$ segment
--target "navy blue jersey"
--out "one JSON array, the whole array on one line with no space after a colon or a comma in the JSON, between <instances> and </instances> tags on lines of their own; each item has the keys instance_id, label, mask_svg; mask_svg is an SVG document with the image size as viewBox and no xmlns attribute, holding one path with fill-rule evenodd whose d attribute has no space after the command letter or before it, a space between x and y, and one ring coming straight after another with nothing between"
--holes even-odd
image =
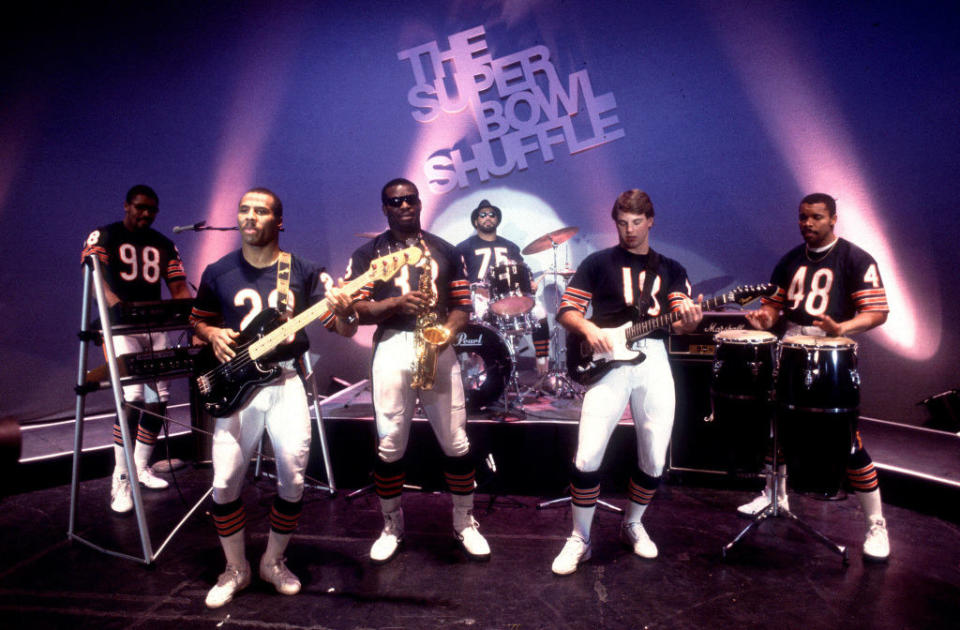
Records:
<instances>
[{"instance_id":1,"label":"navy blue jersey","mask_svg":"<svg viewBox=\"0 0 960 630\"><path fill-rule=\"evenodd\" d=\"M202 274L200 284L191 314L191 322L195 324L200 322L241 331L265 308L277 306L277 263L263 269L252 266L243 257L241 250L235 250L205 268ZM287 304L294 316L325 297L325 283L329 278L323 268L298 256L292 256ZM319 319L326 328L332 330L336 323L336 316L331 311ZM303 344L301 352L307 350L308 342L304 329L297 333L298 345Z\"/></svg>"},{"instance_id":2,"label":"navy blue jersey","mask_svg":"<svg viewBox=\"0 0 960 630\"><path fill-rule=\"evenodd\" d=\"M486 241L475 234L456 246L457 251L462 255L466 266L467 279L472 283L485 281L489 270L507 261L522 263L523 259L519 247L514 243L498 235L494 241Z\"/></svg>"},{"instance_id":3,"label":"navy blue jersey","mask_svg":"<svg viewBox=\"0 0 960 630\"><path fill-rule=\"evenodd\" d=\"M432 234L423 231L422 235L432 258L433 290L437 298L436 312L441 322L445 320L449 311L455 309L472 312L469 289L462 257L452 244ZM353 301L370 300L377 301L406 294L419 289L420 276L423 270L423 261L415 265L407 265L391 278L385 281L376 280L365 285L355 297ZM353 253L344 276L344 282L360 275L368 269L372 260L409 246L393 239L391 231L387 230L359 248ZM379 323L374 339L379 339L385 330L414 331L417 315L397 313Z\"/></svg>"},{"instance_id":4,"label":"navy blue jersey","mask_svg":"<svg viewBox=\"0 0 960 630\"><path fill-rule=\"evenodd\" d=\"M805 244L792 249L777 263L770 280L778 288L773 296L763 298L763 302L782 310L787 320L798 325L812 325L815 320L827 315L839 322L848 320L859 312L874 311L889 312L885 291L876 261L869 253L843 238L839 239L827 253L808 252Z\"/></svg>"},{"instance_id":5,"label":"navy blue jersey","mask_svg":"<svg viewBox=\"0 0 960 630\"><path fill-rule=\"evenodd\" d=\"M111 290L123 301L145 301L160 300L162 296L160 279L164 279L168 283L177 280L185 280L186 276L178 250L172 241L151 228L138 231L130 231L119 221L93 231L86 239L82 254L83 261L92 253L97 255L104 268L104 276Z\"/></svg>"},{"instance_id":6,"label":"navy blue jersey","mask_svg":"<svg viewBox=\"0 0 960 630\"><path fill-rule=\"evenodd\" d=\"M618 245L589 255L578 268L562 297L557 317L569 310L586 315L587 308L592 305L591 321L602 327L613 327L629 321L633 315L630 311L643 288L649 254L635 255ZM651 287L652 301L642 318L656 317L666 312L676 311L684 298L690 298L691 288L685 269L677 262L661 255L655 278ZM662 330L649 335L655 338L665 338L668 331Z\"/></svg>"}]
</instances>

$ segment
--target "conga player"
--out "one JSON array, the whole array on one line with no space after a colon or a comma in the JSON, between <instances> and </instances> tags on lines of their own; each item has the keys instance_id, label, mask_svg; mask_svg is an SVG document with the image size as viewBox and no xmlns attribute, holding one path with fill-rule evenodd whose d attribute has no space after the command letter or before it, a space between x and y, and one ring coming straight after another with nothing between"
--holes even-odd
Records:
<instances>
[{"instance_id":1,"label":"conga player","mask_svg":"<svg viewBox=\"0 0 960 630\"><path fill-rule=\"evenodd\" d=\"M805 243L789 251L776 265L770 281L778 287L772 297L764 298L761 307L746 315L752 326L761 329L771 329L782 317L786 319L785 336L794 335L844 337L869 330L885 323L889 311L885 291L876 261L870 254L852 243L835 235L834 229L837 219L835 198L823 193L814 193L803 198L799 207L799 228ZM867 520L868 529L863 547L865 558L884 561L891 552L875 467L857 431L847 464L847 479L855 491ZM767 484L761 496L737 509L747 515L757 514L774 499L774 486L772 464L765 466ZM775 495L780 506L788 508L785 479L782 474Z\"/></svg>"}]
</instances>

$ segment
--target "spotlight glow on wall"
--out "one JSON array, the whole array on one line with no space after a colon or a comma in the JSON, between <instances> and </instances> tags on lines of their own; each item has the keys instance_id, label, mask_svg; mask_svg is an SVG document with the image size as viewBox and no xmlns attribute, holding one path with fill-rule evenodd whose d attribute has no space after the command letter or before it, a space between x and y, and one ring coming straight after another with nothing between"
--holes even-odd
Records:
<instances>
[{"instance_id":1,"label":"spotlight glow on wall","mask_svg":"<svg viewBox=\"0 0 960 630\"><path fill-rule=\"evenodd\" d=\"M894 254L888 235L896 233L880 219L867 174L856 152L854 138L848 133L844 113L830 96L838 91L824 79L826 73L800 63L805 43L794 34L805 33L804 28L779 22L780 16L751 5L750 13L741 13L735 8L714 11L717 32L772 141L779 149L783 161L792 172L798 188L806 193L825 192L838 199L837 232L868 251L877 259L884 282L890 311L887 323L870 333L883 345L909 359L924 360L936 354L942 335L940 293L932 260L913 258L908 270Z\"/></svg>"}]
</instances>

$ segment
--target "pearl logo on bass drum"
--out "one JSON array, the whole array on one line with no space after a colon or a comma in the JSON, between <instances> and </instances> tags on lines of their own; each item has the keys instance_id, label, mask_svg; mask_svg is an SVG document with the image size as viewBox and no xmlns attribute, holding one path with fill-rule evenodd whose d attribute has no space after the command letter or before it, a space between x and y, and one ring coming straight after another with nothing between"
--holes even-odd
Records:
<instances>
[{"instance_id":1,"label":"pearl logo on bass drum","mask_svg":"<svg viewBox=\"0 0 960 630\"><path fill-rule=\"evenodd\" d=\"M454 345L458 347L463 346L481 346L483 343L482 336L478 334L476 337L470 337L466 331L462 331L457 334L457 339Z\"/></svg>"}]
</instances>

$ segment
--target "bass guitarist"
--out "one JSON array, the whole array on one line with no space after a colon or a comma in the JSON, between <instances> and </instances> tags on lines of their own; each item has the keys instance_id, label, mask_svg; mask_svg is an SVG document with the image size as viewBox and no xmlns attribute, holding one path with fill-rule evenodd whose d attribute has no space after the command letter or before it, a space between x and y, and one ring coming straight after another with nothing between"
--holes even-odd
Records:
<instances>
[{"instance_id":1,"label":"bass guitarist","mask_svg":"<svg viewBox=\"0 0 960 630\"><path fill-rule=\"evenodd\" d=\"M637 556L655 558L658 551L640 521L657 488L673 424L675 403L674 385L664 341L668 331L662 329L640 340L637 361L616 363L587 390L582 406L577 450L572 471L571 487L573 530L551 568L558 575L572 574L591 555L591 526L600 490L600 465L611 434L629 402L636 431L638 462L629 482L629 504L620 530L624 540ZM578 269L561 299L557 320L573 335L581 336L596 354L613 353L617 344L626 342L621 330L619 337L609 330L630 321L660 316L663 312L677 312L680 318L672 324L677 332L691 332L702 318L701 297L694 303L690 298L691 289L685 269L678 262L655 253L649 246L649 233L654 223L654 208L647 193L634 189L618 195L611 214L618 231L619 245L590 254ZM592 321L584 318L588 307L593 306Z\"/></svg>"},{"instance_id":2,"label":"bass guitarist","mask_svg":"<svg viewBox=\"0 0 960 630\"><path fill-rule=\"evenodd\" d=\"M308 459L311 432L308 405L303 385L294 364L310 345L302 329L275 350L267 361L283 366L278 377L262 386L231 414L216 419L213 443L213 518L226 559L226 569L206 597L206 605L214 609L225 604L251 581L251 569L245 554L245 514L241 491L248 464L266 428L270 436L277 465L277 493L270 512L270 530L266 548L259 565L260 576L282 594L297 594L302 584L284 563L284 553L301 512L304 472ZM348 337L357 331L358 316L348 297L334 288L326 292L324 280L330 279L321 268L303 258L283 256L278 242L283 220L283 207L278 196L266 188L254 188L242 196L237 214L242 246L209 266L203 272L191 318L196 334L210 344L217 359L225 363L235 358L241 333L268 306L293 315L326 297L334 309L319 319L326 328Z\"/></svg>"}]
</instances>

